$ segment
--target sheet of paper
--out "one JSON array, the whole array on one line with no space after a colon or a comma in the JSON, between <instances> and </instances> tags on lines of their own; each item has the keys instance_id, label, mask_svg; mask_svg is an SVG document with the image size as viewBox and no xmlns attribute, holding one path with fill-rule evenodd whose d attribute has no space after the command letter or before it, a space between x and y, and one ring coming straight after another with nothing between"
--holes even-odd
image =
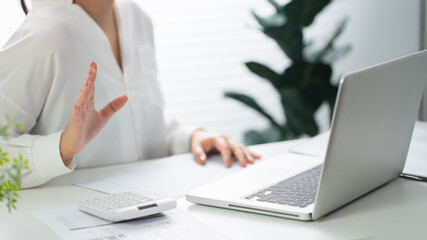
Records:
<instances>
[{"instance_id":1,"label":"sheet of paper","mask_svg":"<svg viewBox=\"0 0 427 240\"><path fill-rule=\"evenodd\" d=\"M289 150L291 152L300 154L309 155L320 157L325 157L326 155L327 148L330 134L330 130L325 132L311 138L307 141L294 147Z\"/></svg>"},{"instance_id":2,"label":"sheet of paper","mask_svg":"<svg viewBox=\"0 0 427 240\"><path fill-rule=\"evenodd\" d=\"M416 123L411 141L405 166L403 173L427 178L427 122L423 122L417 121ZM327 132L320 134L301 144L291 149L290 151L296 153L324 157L326 153L330 132L328 130Z\"/></svg>"},{"instance_id":3,"label":"sheet of paper","mask_svg":"<svg viewBox=\"0 0 427 240\"><path fill-rule=\"evenodd\" d=\"M68 206L66 207L54 208L36 211L32 213L62 239L67 240L118 240L141 239L175 239L179 240L204 239L229 239L220 233L203 224L182 210L177 209L166 212L165 214L157 215L153 217L118 223L112 223L83 212L79 210L76 206Z\"/></svg>"},{"instance_id":4,"label":"sheet of paper","mask_svg":"<svg viewBox=\"0 0 427 240\"><path fill-rule=\"evenodd\" d=\"M417 122L412 138L408 154L407 159L403 173L416 176L427 178L427 122Z\"/></svg>"},{"instance_id":5,"label":"sheet of paper","mask_svg":"<svg viewBox=\"0 0 427 240\"><path fill-rule=\"evenodd\" d=\"M97 177L84 181L75 183L75 185L111 194L114 193L129 191L152 197L174 197L178 198L184 195L188 191L240 170L243 168L234 161L231 168L225 167L220 156L214 156L210 157L206 164L202 166L194 162L192 154L183 154L161 159L150 160L137 167Z\"/></svg>"}]
</instances>

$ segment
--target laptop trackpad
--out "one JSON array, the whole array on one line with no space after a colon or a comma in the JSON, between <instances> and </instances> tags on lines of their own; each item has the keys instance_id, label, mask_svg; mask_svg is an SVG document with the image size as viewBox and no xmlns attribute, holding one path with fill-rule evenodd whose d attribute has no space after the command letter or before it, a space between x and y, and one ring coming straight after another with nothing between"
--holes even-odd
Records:
<instances>
[{"instance_id":1,"label":"laptop trackpad","mask_svg":"<svg viewBox=\"0 0 427 240\"><path fill-rule=\"evenodd\" d=\"M323 162L323 158L322 158L286 153L287 154L281 154L271 159L259 161L252 167L231 175L209 184L193 192L193 194L206 197L210 197L216 199L235 198L239 198L252 192L284 179L290 176L295 175L301 172L316 166Z\"/></svg>"}]
</instances>

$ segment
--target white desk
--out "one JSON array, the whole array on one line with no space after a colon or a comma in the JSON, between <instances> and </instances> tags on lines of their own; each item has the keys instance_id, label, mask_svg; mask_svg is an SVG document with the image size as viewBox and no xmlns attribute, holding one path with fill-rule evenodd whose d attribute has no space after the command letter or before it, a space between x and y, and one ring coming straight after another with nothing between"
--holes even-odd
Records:
<instances>
[{"instance_id":1,"label":"white desk","mask_svg":"<svg viewBox=\"0 0 427 240\"><path fill-rule=\"evenodd\" d=\"M427 183L414 181L398 178L379 189L314 222L304 222L216 208L196 205L182 199L178 200L178 207L185 210L201 221L222 232L233 239L333 239L427 239ZM143 166L143 162L97 168L78 170L73 173L60 177L38 188L19 191L21 196L18 205L18 209L10 215L4 207L0 211L0 240L19 239L59 239L51 230L32 215L32 211L75 204L79 201L104 194L72 185L70 184L74 182L141 164ZM254 148L263 155L266 159L294 145L295 141L261 145Z\"/></svg>"}]
</instances>

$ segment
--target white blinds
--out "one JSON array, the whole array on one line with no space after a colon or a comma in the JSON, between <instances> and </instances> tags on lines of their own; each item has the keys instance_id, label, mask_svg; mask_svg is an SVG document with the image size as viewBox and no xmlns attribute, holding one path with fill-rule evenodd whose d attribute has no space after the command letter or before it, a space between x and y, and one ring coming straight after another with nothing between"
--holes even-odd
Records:
<instances>
[{"instance_id":1,"label":"white blinds","mask_svg":"<svg viewBox=\"0 0 427 240\"><path fill-rule=\"evenodd\" d=\"M168 116L183 122L199 125L212 131L216 131L227 134L240 140L244 130L250 128L264 128L268 123L251 110L231 99L224 99L223 94L224 90L234 90L244 92L256 97L261 104L269 109L278 119L282 119L278 98L269 84L249 73L243 63L250 60L257 60L268 64L274 68L279 69L286 63L286 59L276 45L255 28L257 27L250 13L251 8L260 13L270 13L274 9L264 0L217 0L213 1L201 0L184 0L180 1L168 0L139 0L138 2L151 16L155 26L157 54L159 69L159 77L163 87L166 103L166 112Z\"/></svg>"}]
</instances>

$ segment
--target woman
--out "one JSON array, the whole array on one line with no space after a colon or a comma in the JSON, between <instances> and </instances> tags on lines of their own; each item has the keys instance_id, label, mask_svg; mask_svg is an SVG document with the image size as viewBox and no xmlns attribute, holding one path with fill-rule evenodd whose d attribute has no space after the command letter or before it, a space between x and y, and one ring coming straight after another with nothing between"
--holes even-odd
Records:
<instances>
[{"instance_id":1,"label":"woman","mask_svg":"<svg viewBox=\"0 0 427 240\"><path fill-rule=\"evenodd\" d=\"M8 41L0 52L0 116L8 115L12 120L23 124L29 132L16 134L16 138L1 142L1 147L12 153L22 153L29 159L31 170L22 175L22 187L30 187L40 185L54 177L73 171L78 158L79 167L87 167L161 157L191 150L199 163L204 164L206 160L206 153L216 149L220 152L226 166L230 167L232 154L243 167L247 162L252 163L261 156L251 152L244 146L222 135L207 132L195 127L182 125L174 122L166 126L163 115L163 103L157 78L152 27L149 17L132 2L108 0L33 0L32 8L28 13L26 21ZM21 0L23 8L27 13L25 2ZM89 73L86 68L90 62ZM0 125L5 123L2 118Z\"/></svg>"}]
</instances>

